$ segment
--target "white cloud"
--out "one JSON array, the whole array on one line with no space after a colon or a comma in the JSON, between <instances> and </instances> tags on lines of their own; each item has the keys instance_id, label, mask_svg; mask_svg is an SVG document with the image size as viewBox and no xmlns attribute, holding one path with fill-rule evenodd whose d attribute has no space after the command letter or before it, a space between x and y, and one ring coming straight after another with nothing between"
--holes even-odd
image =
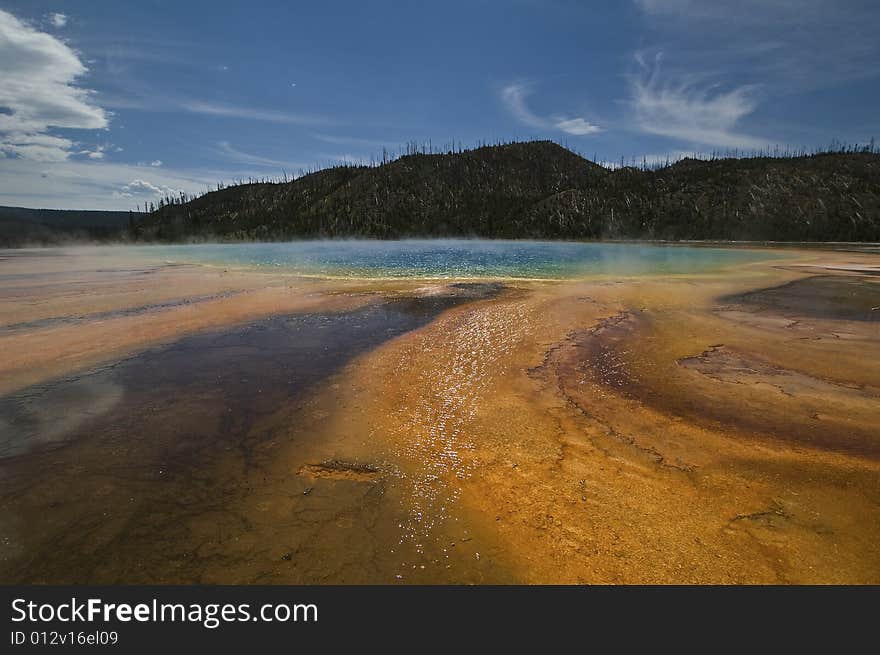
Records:
<instances>
[{"instance_id":1,"label":"white cloud","mask_svg":"<svg viewBox=\"0 0 880 655\"><path fill-rule=\"evenodd\" d=\"M77 154L83 155L87 157L92 160L103 160L108 146L102 145L97 145L94 150L80 150Z\"/></svg>"},{"instance_id":2,"label":"white cloud","mask_svg":"<svg viewBox=\"0 0 880 655\"><path fill-rule=\"evenodd\" d=\"M508 110L520 123L541 129L556 129L571 135L580 136L600 133L603 129L581 117L570 118L563 116L558 116L547 118L538 115L531 111L526 102L527 97L531 94L530 86L523 84L512 84L503 88L501 92L501 99Z\"/></svg>"},{"instance_id":3,"label":"white cloud","mask_svg":"<svg viewBox=\"0 0 880 655\"><path fill-rule=\"evenodd\" d=\"M18 158L40 161L60 161L67 158L75 144L71 140L49 135L51 128L84 129L101 129L108 125L108 117L104 110L92 103L89 91L74 85L75 81L86 73L87 69L75 51L54 36L37 30L6 11L0 10L0 118L0 151Z\"/></svg>"},{"instance_id":4,"label":"white cloud","mask_svg":"<svg viewBox=\"0 0 880 655\"><path fill-rule=\"evenodd\" d=\"M150 166L153 167L160 167L164 164L163 163L162 161L157 159L151 162L150 161Z\"/></svg>"},{"instance_id":5,"label":"white cloud","mask_svg":"<svg viewBox=\"0 0 880 655\"><path fill-rule=\"evenodd\" d=\"M0 151L12 156L42 162L62 161L68 157L70 149L75 145L70 139L44 134L32 134L17 132L9 132L2 135L0 142Z\"/></svg>"},{"instance_id":6,"label":"white cloud","mask_svg":"<svg viewBox=\"0 0 880 655\"><path fill-rule=\"evenodd\" d=\"M122 197L140 197L153 198L169 196L178 196L184 189L157 184L141 179L134 179L120 188L119 192Z\"/></svg>"},{"instance_id":7,"label":"white cloud","mask_svg":"<svg viewBox=\"0 0 880 655\"><path fill-rule=\"evenodd\" d=\"M226 171L196 171L155 168L83 158L71 158L65 161L48 163L22 159L0 158L0 205L69 209L103 209L124 210L133 209L136 202L155 200L168 193L183 190L189 194L199 193L209 188L215 188L218 181L230 181L232 176ZM248 173L236 171L236 175Z\"/></svg>"},{"instance_id":8,"label":"white cloud","mask_svg":"<svg viewBox=\"0 0 880 655\"><path fill-rule=\"evenodd\" d=\"M569 134L576 135L586 135L598 133L602 130L596 125L592 124L581 118L576 118L572 119L561 119L554 125L559 129Z\"/></svg>"},{"instance_id":9,"label":"white cloud","mask_svg":"<svg viewBox=\"0 0 880 655\"><path fill-rule=\"evenodd\" d=\"M65 27L68 21L68 17L62 13L52 13L47 15L47 19L52 25L54 27L58 29Z\"/></svg>"},{"instance_id":10,"label":"white cloud","mask_svg":"<svg viewBox=\"0 0 880 655\"><path fill-rule=\"evenodd\" d=\"M630 80L633 107L637 125L643 132L679 139L694 145L729 148L760 148L768 144L767 140L741 133L736 131L737 124L756 109L758 103L753 86L739 86L726 91L721 90L715 85L707 85L697 76L680 75L671 80L664 77L659 66L659 55L653 66L647 65L642 57L636 55L642 71Z\"/></svg>"}]
</instances>

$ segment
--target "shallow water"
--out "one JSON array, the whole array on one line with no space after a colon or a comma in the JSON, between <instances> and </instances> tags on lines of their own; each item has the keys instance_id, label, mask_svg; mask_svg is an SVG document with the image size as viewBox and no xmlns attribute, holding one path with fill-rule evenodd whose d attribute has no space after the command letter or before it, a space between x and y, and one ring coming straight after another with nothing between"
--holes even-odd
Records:
<instances>
[{"instance_id":1,"label":"shallow water","mask_svg":"<svg viewBox=\"0 0 880 655\"><path fill-rule=\"evenodd\" d=\"M286 561L274 551L313 549L315 574L301 561L295 574L311 581L338 569L338 554L347 548L349 556L381 568L388 579L399 564L398 527L406 518L396 497L374 480L378 467L344 461L310 462L299 475L294 467L285 477L293 489L283 494L290 506L285 509L286 541L239 548L240 535L254 531L255 518L229 509L266 476L257 453L279 439L306 442L310 434L289 423L282 414L351 360L408 331L421 327L449 308L501 292L495 285L471 284L450 295L380 300L352 312L277 316L236 327L188 336L174 343L149 350L115 364L32 387L0 399L0 496L8 500L22 485L30 490L0 511L0 575L2 579L87 581L164 580L174 568L174 575L197 581L206 571L192 551L219 541L227 544L214 557L227 569L253 566L258 576ZM369 531L369 537L345 544L344 533L320 536L313 531L335 522L347 506L348 531ZM9 508L17 506L14 516L45 515L35 532L10 518ZM221 510L222 518L214 516L204 530L198 520ZM376 514L389 515L382 533L376 525ZM324 478L350 480L349 485L324 484Z\"/></svg>"},{"instance_id":2,"label":"shallow water","mask_svg":"<svg viewBox=\"0 0 880 655\"><path fill-rule=\"evenodd\" d=\"M278 269L302 275L351 278L426 278L437 279L470 278L565 279L596 275L634 275L699 273L784 256L778 252L693 246L560 242L469 240L334 241L267 243L215 244L122 247L102 250L103 254L128 253L178 263L202 263L218 265Z\"/></svg>"},{"instance_id":3,"label":"shallow water","mask_svg":"<svg viewBox=\"0 0 880 655\"><path fill-rule=\"evenodd\" d=\"M141 425L129 425L137 410L131 406L131 398L161 390L170 403L148 412L156 418L182 398L197 398L216 406L221 414L234 409L238 422L247 414L273 411L301 389L313 385L359 353L368 351L384 341L426 323L446 309L464 301L465 295L401 299L371 304L353 312L278 316L231 329L190 336L168 346L152 349L109 366L26 388L16 393L0 397L0 460L75 439L78 427L88 419L92 433L96 419L122 426L136 439ZM128 402L109 415L125 394Z\"/></svg>"}]
</instances>

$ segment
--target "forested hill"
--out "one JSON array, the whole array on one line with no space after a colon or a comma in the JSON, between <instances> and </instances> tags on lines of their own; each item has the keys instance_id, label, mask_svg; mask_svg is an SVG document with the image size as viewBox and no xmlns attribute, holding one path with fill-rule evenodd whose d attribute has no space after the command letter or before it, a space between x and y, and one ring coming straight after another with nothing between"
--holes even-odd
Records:
<instances>
[{"instance_id":1,"label":"forested hill","mask_svg":"<svg viewBox=\"0 0 880 655\"><path fill-rule=\"evenodd\" d=\"M831 153L799 157L700 160L686 159L657 170L606 169L552 142L542 141L486 147L444 154L412 154L375 167L333 167L288 182L244 184L219 190L189 201L169 204L137 220L132 236L146 240L276 240L307 237L371 237L376 238L466 236L505 238L579 239L608 238L772 240L787 241L880 241L880 155L872 152Z\"/></svg>"}]
</instances>

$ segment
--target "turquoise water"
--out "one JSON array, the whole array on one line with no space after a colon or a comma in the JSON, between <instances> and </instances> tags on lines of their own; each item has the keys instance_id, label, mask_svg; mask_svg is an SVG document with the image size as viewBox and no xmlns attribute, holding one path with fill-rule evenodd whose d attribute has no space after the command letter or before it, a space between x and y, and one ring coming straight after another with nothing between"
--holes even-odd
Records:
<instances>
[{"instance_id":1,"label":"turquoise water","mask_svg":"<svg viewBox=\"0 0 880 655\"><path fill-rule=\"evenodd\" d=\"M697 273L762 260L772 259L782 255L767 251L691 246L557 242L468 240L408 240L404 241L308 241L279 243L210 244L136 247L140 251L174 262L192 262L237 267L267 268L312 276L366 278L528 278L561 279L604 274L625 275Z\"/></svg>"}]
</instances>

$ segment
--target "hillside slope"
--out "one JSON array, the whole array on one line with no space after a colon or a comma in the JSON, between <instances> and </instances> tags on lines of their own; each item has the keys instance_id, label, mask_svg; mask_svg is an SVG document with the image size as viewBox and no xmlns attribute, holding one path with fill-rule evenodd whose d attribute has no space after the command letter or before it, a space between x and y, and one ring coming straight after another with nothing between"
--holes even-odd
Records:
<instances>
[{"instance_id":1,"label":"hillside slope","mask_svg":"<svg viewBox=\"0 0 880 655\"><path fill-rule=\"evenodd\" d=\"M700 160L687 159L653 172L628 168L612 171L595 164L554 143L543 141L486 147L458 153L409 155L376 167L340 167L323 170L286 183L247 184L216 191L186 203L168 205L140 219L133 230L134 238L165 241L196 239L253 240L352 236L381 238L455 236L558 239L611 238L777 240L806 241L880 241L880 155L869 153L824 154L804 157Z\"/></svg>"}]
</instances>

